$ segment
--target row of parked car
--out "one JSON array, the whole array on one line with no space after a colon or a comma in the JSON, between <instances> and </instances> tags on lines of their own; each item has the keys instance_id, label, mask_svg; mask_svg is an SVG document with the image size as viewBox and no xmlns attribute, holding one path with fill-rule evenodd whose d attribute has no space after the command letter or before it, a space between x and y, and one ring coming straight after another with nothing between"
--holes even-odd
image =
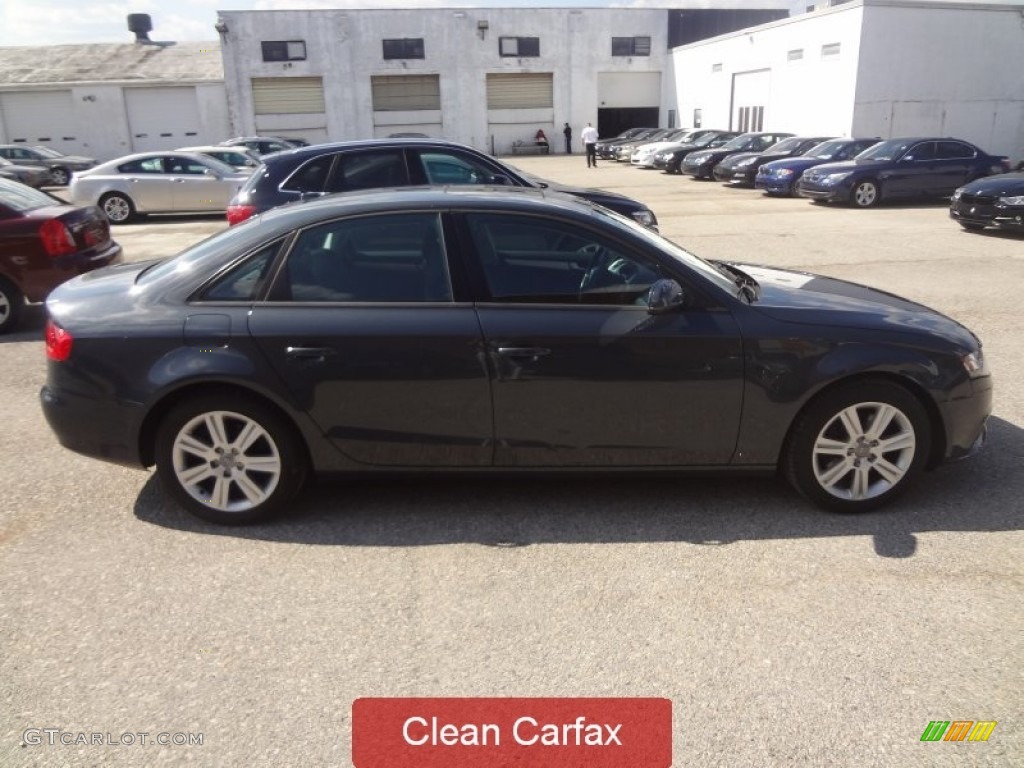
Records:
<instances>
[{"instance_id":1,"label":"row of parked car","mask_svg":"<svg viewBox=\"0 0 1024 768\"><path fill-rule=\"evenodd\" d=\"M638 128L598 144L598 154L604 158L630 162L634 166L690 175L696 179L715 179L731 185L754 187L772 195L803 196L819 202L837 202L867 208L884 200L951 197L950 215L966 229L977 230L987 227L1024 228L1024 174L1011 172L1007 157L989 154L967 141L950 137L876 138L840 138L824 136L796 136L791 133L767 132L739 133L714 129L673 131Z\"/></svg>"}]
</instances>

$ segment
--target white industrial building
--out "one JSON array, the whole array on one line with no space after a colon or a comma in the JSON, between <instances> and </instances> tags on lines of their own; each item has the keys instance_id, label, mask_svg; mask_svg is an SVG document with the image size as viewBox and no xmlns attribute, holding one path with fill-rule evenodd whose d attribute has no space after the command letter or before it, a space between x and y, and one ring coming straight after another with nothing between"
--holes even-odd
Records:
<instances>
[{"instance_id":1,"label":"white industrial building","mask_svg":"<svg viewBox=\"0 0 1024 768\"><path fill-rule=\"evenodd\" d=\"M987 151L1007 155L1016 163L1024 157L1024 5L910 0L855 0L676 48L672 52L674 91L669 100L679 111L681 123L740 130L787 130L802 134L891 137L925 135L954 136L972 141Z\"/></svg>"},{"instance_id":2,"label":"white industrial building","mask_svg":"<svg viewBox=\"0 0 1024 768\"><path fill-rule=\"evenodd\" d=\"M788 0L751 3L688 1L665 8L472 8L373 10L221 11L218 20L231 122L235 133L298 136L311 141L358 139L411 131L456 140L501 154L518 142L530 142L539 128L558 146L563 124L569 122L576 136L588 121L607 134L634 125L659 125L671 121L663 106L674 96L671 77L665 77L671 40L696 39L685 30L720 32L787 15Z\"/></svg>"},{"instance_id":3,"label":"white industrial building","mask_svg":"<svg viewBox=\"0 0 1024 768\"><path fill-rule=\"evenodd\" d=\"M133 152L172 148L220 141L230 136L220 48L218 42L162 45L132 43L9 47L0 48L0 144L46 145L65 153L86 155L102 161Z\"/></svg>"}]
</instances>

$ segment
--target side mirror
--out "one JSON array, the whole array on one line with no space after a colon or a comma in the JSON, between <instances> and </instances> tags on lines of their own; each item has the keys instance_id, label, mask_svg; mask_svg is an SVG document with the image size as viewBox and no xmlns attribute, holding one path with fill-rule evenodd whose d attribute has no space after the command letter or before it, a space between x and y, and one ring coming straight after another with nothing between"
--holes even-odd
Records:
<instances>
[{"instance_id":1,"label":"side mirror","mask_svg":"<svg viewBox=\"0 0 1024 768\"><path fill-rule=\"evenodd\" d=\"M218 179L222 178L220 174L216 171L210 168L206 168L203 172L204 176L212 177Z\"/></svg>"},{"instance_id":2,"label":"side mirror","mask_svg":"<svg viewBox=\"0 0 1024 768\"><path fill-rule=\"evenodd\" d=\"M681 286L675 279L659 279L652 284L647 295L647 309L650 314L663 314L675 310L684 304L685 296Z\"/></svg>"}]
</instances>

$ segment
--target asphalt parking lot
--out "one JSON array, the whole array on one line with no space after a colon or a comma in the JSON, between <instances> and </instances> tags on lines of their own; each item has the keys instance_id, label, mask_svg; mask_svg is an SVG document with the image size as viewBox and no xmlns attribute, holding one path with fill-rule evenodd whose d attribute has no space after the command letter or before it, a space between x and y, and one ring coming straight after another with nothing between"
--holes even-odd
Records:
<instances>
[{"instance_id":1,"label":"asphalt parking lot","mask_svg":"<svg viewBox=\"0 0 1024 768\"><path fill-rule=\"evenodd\" d=\"M526 171L564 183L603 186L645 201L659 216L662 232L700 255L805 269L870 284L932 306L962 321L982 338L997 388L988 447L971 462L942 467L886 511L854 517L818 513L779 481L630 479L322 481L299 500L289 520L241 530L215 528L188 517L163 496L152 474L96 462L61 449L43 421L37 398L45 377L41 310L32 308L19 332L0 339L3 428L0 432L0 696L0 766L349 766L352 701L363 696L657 696L673 700L675 766L1010 766L1024 764L1024 324L1024 237L961 232L941 204L886 206L868 211L824 206L606 163L589 170L579 155L510 159ZM226 225L214 217L155 218L115 230L130 260L169 255ZM26 743L26 728L91 734L202 733L202 745ZM922 743L919 737L932 720L993 720L999 723L986 743Z\"/></svg>"}]
</instances>

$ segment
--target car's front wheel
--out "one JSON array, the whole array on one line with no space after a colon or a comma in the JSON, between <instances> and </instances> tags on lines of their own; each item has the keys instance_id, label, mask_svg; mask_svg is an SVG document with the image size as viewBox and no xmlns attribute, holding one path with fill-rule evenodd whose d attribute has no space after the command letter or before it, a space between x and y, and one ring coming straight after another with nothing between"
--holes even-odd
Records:
<instances>
[{"instance_id":1,"label":"car's front wheel","mask_svg":"<svg viewBox=\"0 0 1024 768\"><path fill-rule=\"evenodd\" d=\"M261 402L244 397L211 395L184 402L171 410L159 427L156 443L156 461L158 473L166 490L190 512L203 519L217 524L238 525L260 522L280 513L302 487L307 471L306 455L294 428L277 412Z\"/></svg>"},{"instance_id":2,"label":"car's front wheel","mask_svg":"<svg viewBox=\"0 0 1024 768\"><path fill-rule=\"evenodd\" d=\"M131 221L135 214L135 207L131 199L127 196L120 193L108 193L99 200L99 206L107 217L110 222L114 224L122 224Z\"/></svg>"},{"instance_id":3,"label":"car's front wheel","mask_svg":"<svg viewBox=\"0 0 1024 768\"><path fill-rule=\"evenodd\" d=\"M851 201L855 206L863 208L871 207L877 203L880 197L880 190L878 184L872 180L864 180L856 183L853 188L851 194Z\"/></svg>"},{"instance_id":4,"label":"car's front wheel","mask_svg":"<svg viewBox=\"0 0 1024 768\"><path fill-rule=\"evenodd\" d=\"M70 179L70 174L67 169L59 167L51 169L51 177L54 184L58 186L67 186Z\"/></svg>"},{"instance_id":5,"label":"car's front wheel","mask_svg":"<svg viewBox=\"0 0 1024 768\"><path fill-rule=\"evenodd\" d=\"M985 229L985 225L976 223L962 222L961 220L960 224L963 229L970 231L981 231Z\"/></svg>"},{"instance_id":6,"label":"car's front wheel","mask_svg":"<svg viewBox=\"0 0 1024 768\"><path fill-rule=\"evenodd\" d=\"M923 469L930 451L931 429L927 413L917 398L903 386L887 381L860 381L828 392L810 403L796 420L783 459L782 469L789 480L803 495L824 508L842 512L861 512L876 508L903 492Z\"/></svg>"},{"instance_id":7,"label":"car's front wheel","mask_svg":"<svg viewBox=\"0 0 1024 768\"><path fill-rule=\"evenodd\" d=\"M0 276L0 334L9 332L16 327L24 301L22 294L11 282Z\"/></svg>"}]
</instances>

